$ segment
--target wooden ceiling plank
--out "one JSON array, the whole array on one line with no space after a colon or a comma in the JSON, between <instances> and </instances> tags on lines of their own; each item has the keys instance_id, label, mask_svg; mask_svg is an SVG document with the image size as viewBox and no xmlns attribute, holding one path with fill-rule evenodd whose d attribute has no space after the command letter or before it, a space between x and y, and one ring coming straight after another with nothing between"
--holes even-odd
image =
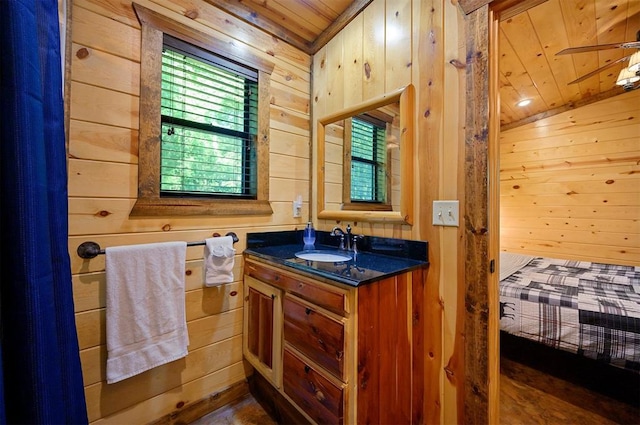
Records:
<instances>
[{"instance_id":1,"label":"wooden ceiling plank","mask_svg":"<svg viewBox=\"0 0 640 425\"><path fill-rule=\"evenodd\" d=\"M309 41L275 22L259 15L254 10L239 2L233 2L226 0L204 0L208 3L278 38L286 42L308 54L312 54Z\"/></svg>"},{"instance_id":2,"label":"wooden ceiling plank","mask_svg":"<svg viewBox=\"0 0 640 425\"><path fill-rule=\"evenodd\" d=\"M564 103L544 52L527 12L521 14L501 23L501 29L511 44L530 77L534 82L540 96L544 101L546 105L545 109L556 107Z\"/></svg>"},{"instance_id":3,"label":"wooden ceiling plank","mask_svg":"<svg viewBox=\"0 0 640 425\"><path fill-rule=\"evenodd\" d=\"M627 41L640 41L638 40L640 29L640 1L634 0L629 0L628 4L627 13L627 22L626 33L624 39Z\"/></svg>"},{"instance_id":4,"label":"wooden ceiling plank","mask_svg":"<svg viewBox=\"0 0 640 425\"><path fill-rule=\"evenodd\" d=\"M312 41L329 25L334 21L318 13L300 0L277 0L261 1L251 0L252 2L264 5L275 12L280 16L283 22L295 22L295 25L303 28L307 31L310 30L313 34L313 38L309 39Z\"/></svg>"},{"instance_id":5,"label":"wooden ceiling plank","mask_svg":"<svg viewBox=\"0 0 640 425\"><path fill-rule=\"evenodd\" d=\"M311 49L313 53L326 44L339 32L357 15L373 1L371 0L354 0L344 12L340 14L336 20L321 33L312 44Z\"/></svg>"},{"instance_id":6,"label":"wooden ceiling plank","mask_svg":"<svg viewBox=\"0 0 640 425\"><path fill-rule=\"evenodd\" d=\"M500 115L501 125L525 118L524 110L515 106L519 99L519 95L501 71L499 74L500 83L500 87L499 91L500 95Z\"/></svg>"},{"instance_id":7,"label":"wooden ceiling plank","mask_svg":"<svg viewBox=\"0 0 640 425\"><path fill-rule=\"evenodd\" d=\"M530 116L519 121L515 121L505 125L501 126L501 132L515 128L557 115L570 110L578 108L615 96L617 96L624 93L624 92L619 86L606 92L602 92L569 104L564 105L560 107L548 110L538 114Z\"/></svg>"},{"instance_id":8,"label":"wooden ceiling plank","mask_svg":"<svg viewBox=\"0 0 640 425\"><path fill-rule=\"evenodd\" d=\"M297 0L305 4L308 8L325 17L332 23L342 12L348 8L352 1L350 0Z\"/></svg>"},{"instance_id":9,"label":"wooden ceiling plank","mask_svg":"<svg viewBox=\"0 0 640 425\"><path fill-rule=\"evenodd\" d=\"M547 107L530 77L517 55L511 44L501 28L499 33L500 53L499 68L505 79L507 84L502 83L504 88L510 86L515 93L504 97L505 100L516 99L509 102L515 111L521 111L526 115L532 115L548 108ZM523 99L531 99L532 103L525 107L519 107L514 104ZM501 96L503 91L501 88Z\"/></svg>"},{"instance_id":10,"label":"wooden ceiling plank","mask_svg":"<svg viewBox=\"0 0 640 425\"><path fill-rule=\"evenodd\" d=\"M244 4L253 10L256 15L262 18L270 21L286 30L303 38L306 43L311 43L321 31L319 28L312 28L309 23L304 21L294 14L293 14L285 8L281 8L279 3L273 1L245 0Z\"/></svg>"},{"instance_id":11,"label":"wooden ceiling plank","mask_svg":"<svg viewBox=\"0 0 640 425\"><path fill-rule=\"evenodd\" d=\"M625 39L627 17L628 1L624 0L611 0L603 1L601 0L596 3L596 14L597 18L596 22L598 34L598 44L607 44L622 41L633 41ZM606 91L615 86L618 75L622 68L627 66L627 61L625 60L610 69L600 73L599 77L600 83L600 91ZM598 52L599 66L601 67L618 60L627 55L629 51L626 49L615 48Z\"/></svg>"},{"instance_id":12,"label":"wooden ceiling plank","mask_svg":"<svg viewBox=\"0 0 640 425\"><path fill-rule=\"evenodd\" d=\"M571 56L567 55L557 56L556 53L568 47L569 43L566 32L564 28L564 21L560 9L559 0L549 0L549 1L534 8L529 10L528 13L544 51L548 63L564 103L580 99L580 91L578 85L569 85L569 83L577 78Z\"/></svg>"},{"instance_id":13,"label":"wooden ceiling plank","mask_svg":"<svg viewBox=\"0 0 640 425\"><path fill-rule=\"evenodd\" d=\"M596 25L595 0L562 0L560 3L562 13L567 31L567 36L571 47L578 47L597 44L596 32L597 30ZM577 77L582 76L597 69L598 67L598 58L596 52L587 53L573 54L572 57ZM599 82L597 77L593 77L579 84L582 97L590 96L599 92Z\"/></svg>"}]
</instances>

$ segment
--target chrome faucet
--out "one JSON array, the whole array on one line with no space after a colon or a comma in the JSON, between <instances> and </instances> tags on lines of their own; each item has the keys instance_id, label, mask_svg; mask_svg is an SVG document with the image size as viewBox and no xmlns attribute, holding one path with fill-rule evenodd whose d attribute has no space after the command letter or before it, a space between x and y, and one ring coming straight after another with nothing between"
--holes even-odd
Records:
<instances>
[{"instance_id":1,"label":"chrome faucet","mask_svg":"<svg viewBox=\"0 0 640 425\"><path fill-rule=\"evenodd\" d=\"M330 235L336 237L336 236L340 236L340 244L339 249L341 250L345 250L344 239L345 233L340 227L336 226L331 230ZM347 237L347 243L348 245L347 250L349 250L350 249L349 240ZM350 231L350 227L348 225L347 230Z\"/></svg>"}]
</instances>

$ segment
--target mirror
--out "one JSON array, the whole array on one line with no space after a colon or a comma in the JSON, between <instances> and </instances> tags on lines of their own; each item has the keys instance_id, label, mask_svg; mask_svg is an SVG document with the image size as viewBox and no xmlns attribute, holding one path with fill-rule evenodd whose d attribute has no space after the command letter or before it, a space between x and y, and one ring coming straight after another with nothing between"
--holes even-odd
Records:
<instances>
[{"instance_id":1,"label":"mirror","mask_svg":"<svg viewBox=\"0 0 640 425\"><path fill-rule=\"evenodd\" d=\"M319 119L317 134L317 168L318 172L317 195L318 218L327 219L412 224L413 199L414 87L410 85L355 106Z\"/></svg>"}]
</instances>

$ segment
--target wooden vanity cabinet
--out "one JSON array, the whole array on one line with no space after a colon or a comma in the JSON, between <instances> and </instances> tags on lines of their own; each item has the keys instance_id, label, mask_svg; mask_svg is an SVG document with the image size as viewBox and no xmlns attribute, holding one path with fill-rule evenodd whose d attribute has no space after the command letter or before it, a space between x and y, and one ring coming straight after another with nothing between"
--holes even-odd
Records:
<instances>
[{"instance_id":1,"label":"wooden vanity cabinet","mask_svg":"<svg viewBox=\"0 0 640 425\"><path fill-rule=\"evenodd\" d=\"M267 379L279 389L282 381L281 367L282 345L281 331L282 327L282 291L249 276L244 276L244 291L245 297L243 331L243 353L246 359Z\"/></svg>"},{"instance_id":2,"label":"wooden vanity cabinet","mask_svg":"<svg viewBox=\"0 0 640 425\"><path fill-rule=\"evenodd\" d=\"M256 287L256 281L281 293L274 296L274 311L281 307L280 322L273 321L273 346L281 347L280 354L274 357L270 368L264 368L264 361L258 363L256 370L278 388L279 393L312 423L326 424L387 423L399 424L420 423L424 417L422 399L425 390L422 378L424 374L424 269L419 269L358 287L352 287L310 277L273 265L245 258L245 285ZM268 309L260 312L246 311L263 307L258 301L245 306L245 318L268 316ZM268 325L253 325L267 335ZM255 367L255 352L248 356L244 354ZM245 333L244 338L253 342L257 336ZM280 376L265 376L272 372Z\"/></svg>"}]
</instances>

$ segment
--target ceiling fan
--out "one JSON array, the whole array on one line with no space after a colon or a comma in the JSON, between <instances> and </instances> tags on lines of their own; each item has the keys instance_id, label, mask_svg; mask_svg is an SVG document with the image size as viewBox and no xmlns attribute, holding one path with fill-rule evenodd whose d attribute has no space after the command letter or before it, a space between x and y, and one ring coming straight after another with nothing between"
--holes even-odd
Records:
<instances>
[{"instance_id":1,"label":"ceiling fan","mask_svg":"<svg viewBox=\"0 0 640 425\"><path fill-rule=\"evenodd\" d=\"M614 66L619 63L629 60L629 66L622 70L615 84L622 85L625 90L630 90L635 88L634 83L640 80L640 30L636 35L636 41L630 42L617 43L567 48L555 54L560 55L589 52L618 48L627 49L639 49L634 53L630 54L607 64L591 72L568 83L573 84L581 82L601 72Z\"/></svg>"}]
</instances>

